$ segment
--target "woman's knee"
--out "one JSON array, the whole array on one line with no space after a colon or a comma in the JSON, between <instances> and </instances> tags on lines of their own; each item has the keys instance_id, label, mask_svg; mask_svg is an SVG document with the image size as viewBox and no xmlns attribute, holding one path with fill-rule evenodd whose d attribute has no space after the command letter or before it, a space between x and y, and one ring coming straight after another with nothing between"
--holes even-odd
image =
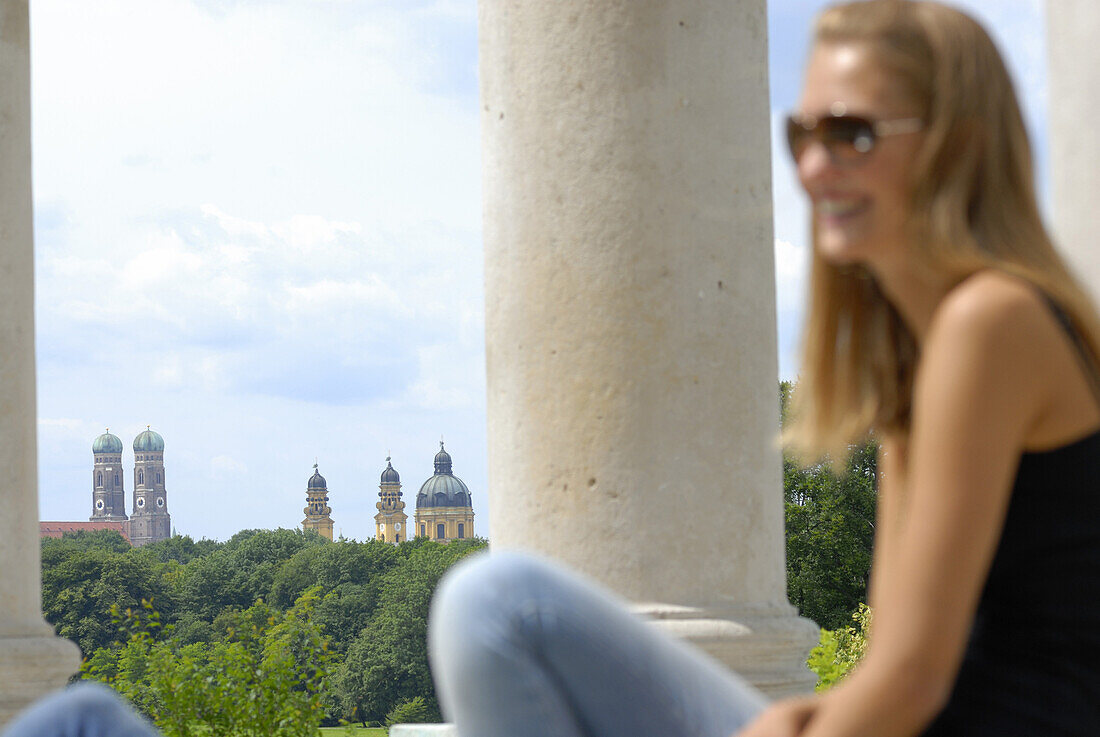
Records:
<instances>
[{"instance_id":1,"label":"woman's knee","mask_svg":"<svg viewBox=\"0 0 1100 737\"><path fill-rule=\"evenodd\" d=\"M429 621L429 638L434 649L447 648L454 643L473 644L483 637L499 637L522 612L545 591L554 575L552 564L527 554L508 552L475 555L457 565L443 577L433 599Z\"/></svg>"},{"instance_id":2,"label":"woman's knee","mask_svg":"<svg viewBox=\"0 0 1100 737\"><path fill-rule=\"evenodd\" d=\"M139 736L156 734L152 728L143 722L113 690L99 683L82 682L44 698L18 717L9 727L6 737L37 737L104 736L118 734Z\"/></svg>"}]
</instances>

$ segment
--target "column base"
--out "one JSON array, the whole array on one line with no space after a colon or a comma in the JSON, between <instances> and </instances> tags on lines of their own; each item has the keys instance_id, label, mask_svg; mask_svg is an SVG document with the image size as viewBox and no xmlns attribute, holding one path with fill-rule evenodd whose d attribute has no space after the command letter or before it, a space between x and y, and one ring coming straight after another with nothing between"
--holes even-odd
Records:
<instances>
[{"instance_id":1,"label":"column base","mask_svg":"<svg viewBox=\"0 0 1100 737\"><path fill-rule=\"evenodd\" d=\"M24 708L39 698L66 685L70 677L79 670L81 660L79 648L71 641L49 634L40 635L0 637L0 729Z\"/></svg>"},{"instance_id":2,"label":"column base","mask_svg":"<svg viewBox=\"0 0 1100 737\"><path fill-rule=\"evenodd\" d=\"M806 664L809 651L819 643L820 629L811 620L798 616L794 607L754 606L725 609L698 608L660 603L643 603L631 607L635 612L652 619L655 626L695 645L746 680L771 699L807 694L813 691L817 678Z\"/></svg>"}]
</instances>

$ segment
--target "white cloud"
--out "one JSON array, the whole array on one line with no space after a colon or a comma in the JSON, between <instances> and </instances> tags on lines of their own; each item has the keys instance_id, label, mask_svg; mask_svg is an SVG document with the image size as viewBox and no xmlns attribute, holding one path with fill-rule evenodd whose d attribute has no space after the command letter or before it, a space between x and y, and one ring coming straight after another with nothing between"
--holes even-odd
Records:
<instances>
[{"instance_id":1,"label":"white cloud","mask_svg":"<svg viewBox=\"0 0 1100 737\"><path fill-rule=\"evenodd\" d=\"M238 474L245 474L249 470L246 464L228 455L219 455L212 458L210 463L212 473L220 475L227 473Z\"/></svg>"}]
</instances>

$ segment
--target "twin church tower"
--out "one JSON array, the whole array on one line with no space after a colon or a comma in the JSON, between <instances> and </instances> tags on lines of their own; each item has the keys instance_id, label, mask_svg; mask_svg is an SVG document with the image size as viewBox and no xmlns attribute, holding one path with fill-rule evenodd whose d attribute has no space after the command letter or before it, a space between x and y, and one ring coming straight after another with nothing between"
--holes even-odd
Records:
<instances>
[{"instance_id":1,"label":"twin church tower","mask_svg":"<svg viewBox=\"0 0 1100 737\"><path fill-rule=\"evenodd\" d=\"M422 484L416 498L415 520L409 525L401 490L400 474L393 468L390 457L386 458L387 465L381 474L374 537L380 541L397 543L417 537L425 537L442 542L474 536L473 528L474 516L469 489L452 471L452 459L441 440L439 452L434 456L434 475ZM307 483L307 505L304 511L306 516L302 523L305 530L313 530L331 540L333 527L326 480L320 474L315 463L314 473Z\"/></svg>"},{"instance_id":2,"label":"twin church tower","mask_svg":"<svg viewBox=\"0 0 1100 737\"><path fill-rule=\"evenodd\" d=\"M163 437L148 428L135 438L133 445L135 464L132 514L127 516L125 509L125 494L122 463L123 442L108 431L96 438L92 447L94 463L93 469L92 522L122 522L132 545L139 546L169 538L171 534L171 521L166 502Z\"/></svg>"}]
</instances>

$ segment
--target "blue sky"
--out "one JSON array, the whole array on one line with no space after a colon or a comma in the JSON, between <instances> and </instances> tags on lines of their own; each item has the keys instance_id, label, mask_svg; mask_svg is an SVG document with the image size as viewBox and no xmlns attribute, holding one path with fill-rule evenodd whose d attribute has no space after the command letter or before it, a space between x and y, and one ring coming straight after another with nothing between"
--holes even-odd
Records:
<instances>
[{"instance_id":1,"label":"blue sky","mask_svg":"<svg viewBox=\"0 0 1100 737\"><path fill-rule=\"evenodd\" d=\"M40 514L43 519L84 519L90 512L91 441L108 426L127 446L123 465L132 470L131 441L148 424L164 436L169 508L178 532L223 539L244 527L298 526L314 459L328 480L337 533L359 539L371 536L379 475L391 453L410 509L442 436L474 498L478 534L487 534L484 342L475 1L459 0L31 0L39 421ZM782 147L773 152L780 375L794 376L807 249L805 211ZM1041 0L971 0L963 4L985 20L1010 60L1045 171L1045 51ZM773 0L768 3L773 122L795 103L815 1Z\"/></svg>"}]
</instances>

